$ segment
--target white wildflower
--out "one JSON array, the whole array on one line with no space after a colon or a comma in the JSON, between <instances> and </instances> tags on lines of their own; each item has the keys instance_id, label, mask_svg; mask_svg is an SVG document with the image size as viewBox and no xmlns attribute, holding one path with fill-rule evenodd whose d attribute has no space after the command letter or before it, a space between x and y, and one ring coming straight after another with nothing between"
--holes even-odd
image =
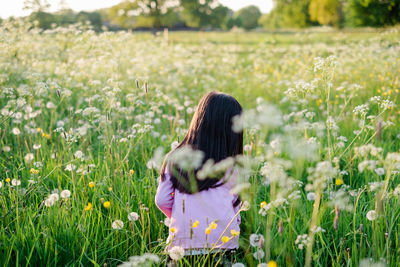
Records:
<instances>
[{"instance_id":1,"label":"white wildflower","mask_svg":"<svg viewBox=\"0 0 400 267\"><path fill-rule=\"evenodd\" d=\"M20 135L21 131L17 128L13 128L12 131L13 134L16 135Z\"/></svg>"},{"instance_id":2,"label":"white wildflower","mask_svg":"<svg viewBox=\"0 0 400 267\"><path fill-rule=\"evenodd\" d=\"M376 219L377 219L378 215L376 211L375 210L372 210L368 211L368 212L366 216L368 220L373 221Z\"/></svg>"},{"instance_id":3,"label":"white wildflower","mask_svg":"<svg viewBox=\"0 0 400 267\"><path fill-rule=\"evenodd\" d=\"M177 261L183 258L184 254L184 249L180 246L176 246L172 247L169 251L169 255L171 259Z\"/></svg>"},{"instance_id":4,"label":"white wildflower","mask_svg":"<svg viewBox=\"0 0 400 267\"><path fill-rule=\"evenodd\" d=\"M259 234L251 234L249 239L250 243L251 246L256 247L262 247L263 243L264 243L264 239L263 235Z\"/></svg>"},{"instance_id":5,"label":"white wildflower","mask_svg":"<svg viewBox=\"0 0 400 267\"><path fill-rule=\"evenodd\" d=\"M385 171L383 168L376 168L374 171L380 176L384 175Z\"/></svg>"},{"instance_id":6,"label":"white wildflower","mask_svg":"<svg viewBox=\"0 0 400 267\"><path fill-rule=\"evenodd\" d=\"M67 199L71 196L71 194L70 190L66 190L68 189L61 191L60 196L62 197L60 198Z\"/></svg>"},{"instance_id":7,"label":"white wildflower","mask_svg":"<svg viewBox=\"0 0 400 267\"><path fill-rule=\"evenodd\" d=\"M116 230L119 230L123 228L124 224L121 220L114 220L116 221L112 222L112 228Z\"/></svg>"},{"instance_id":8,"label":"white wildflower","mask_svg":"<svg viewBox=\"0 0 400 267\"><path fill-rule=\"evenodd\" d=\"M34 158L34 157L33 153L30 153L26 154L24 158L27 163L30 163Z\"/></svg>"},{"instance_id":9,"label":"white wildflower","mask_svg":"<svg viewBox=\"0 0 400 267\"><path fill-rule=\"evenodd\" d=\"M21 183L22 182L18 179L12 179L11 184L14 186L19 186Z\"/></svg>"},{"instance_id":10,"label":"white wildflower","mask_svg":"<svg viewBox=\"0 0 400 267\"><path fill-rule=\"evenodd\" d=\"M128 220L132 222L136 221L138 220L140 216L135 212L130 212L128 215Z\"/></svg>"}]
</instances>

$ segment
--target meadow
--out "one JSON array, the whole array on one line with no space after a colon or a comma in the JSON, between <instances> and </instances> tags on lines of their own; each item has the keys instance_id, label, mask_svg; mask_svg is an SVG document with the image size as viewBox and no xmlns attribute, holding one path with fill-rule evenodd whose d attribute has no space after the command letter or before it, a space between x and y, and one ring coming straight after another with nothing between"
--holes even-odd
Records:
<instances>
[{"instance_id":1,"label":"meadow","mask_svg":"<svg viewBox=\"0 0 400 267\"><path fill-rule=\"evenodd\" d=\"M236 266L397 266L400 261L400 131L399 120L400 34L398 28L366 31L314 32L310 31L278 33L170 32L168 39L162 34L115 32L96 33L86 25L57 28L43 32L29 24L17 21L3 23L0 32L0 266L115 266L121 264L165 266L167 257L164 251L168 230L164 216L154 204L160 162L165 154L182 139L201 95L211 90L229 93L238 99L245 111L234 126L245 131L245 153L236 160L241 179L235 190L243 200L240 248L236 256Z\"/></svg>"}]
</instances>

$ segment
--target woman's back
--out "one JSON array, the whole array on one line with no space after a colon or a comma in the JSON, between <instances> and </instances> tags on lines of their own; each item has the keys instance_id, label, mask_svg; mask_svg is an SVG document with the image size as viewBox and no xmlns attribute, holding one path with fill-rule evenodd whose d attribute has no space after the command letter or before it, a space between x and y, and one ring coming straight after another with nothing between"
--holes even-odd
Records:
<instances>
[{"instance_id":1,"label":"woman's back","mask_svg":"<svg viewBox=\"0 0 400 267\"><path fill-rule=\"evenodd\" d=\"M213 247L231 249L238 247L238 238L240 219L240 215L237 213L239 209L239 204L235 207L232 205L237 201L237 196L230 193L232 187L237 174L229 170L221 180L221 183L227 181L225 184L192 194L182 193L174 189L171 180L171 175L167 167L164 181L160 181L156 196L156 204L171 220L168 240L170 248L174 246L180 246L186 249L212 248Z\"/></svg>"}]
</instances>

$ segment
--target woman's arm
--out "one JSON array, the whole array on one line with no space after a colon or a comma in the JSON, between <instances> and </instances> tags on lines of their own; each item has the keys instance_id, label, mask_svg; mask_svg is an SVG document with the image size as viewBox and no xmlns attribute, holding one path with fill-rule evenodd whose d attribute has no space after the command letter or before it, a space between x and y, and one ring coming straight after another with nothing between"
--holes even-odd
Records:
<instances>
[{"instance_id":1,"label":"woman's arm","mask_svg":"<svg viewBox=\"0 0 400 267\"><path fill-rule=\"evenodd\" d=\"M170 174L167 167L165 170L165 180L161 182L161 177L158 178L159 183L156 194L155 199L156 206L169 218L171 218L172 208L174 200L174 196L175 190L172 183L170 179Z\"/></svg>"}]
</instances>

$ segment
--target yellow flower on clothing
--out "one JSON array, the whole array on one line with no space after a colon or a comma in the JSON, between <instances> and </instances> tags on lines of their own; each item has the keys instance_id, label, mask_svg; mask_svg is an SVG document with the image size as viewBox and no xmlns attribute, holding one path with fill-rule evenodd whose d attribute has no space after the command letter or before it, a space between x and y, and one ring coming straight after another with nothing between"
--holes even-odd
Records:
<instances>
[{"instance_id":1,"label":"yellow flower on clothing","mask_svg":"<svg viewBox=\"0 0 400 267\"><path fill-rule=\"evenodd\" d=\"M192 225L193 228L197 228L199 224L199 222L197 219Z\"/></svg>"},{"instance_id":2,"label":"yellow flower on clothing","mask_svg":"<svg viewBox=\"0 0 400 267\"><path fill-rule=\"evenodd\" d=\"M111 204L110 201L105 201L103 204L103 205L105 208L109 208Z\"/></svg>"},{"instance_id":3,"label":"yellow flower on clothing","mask_svg":"<svg viewBox=\"0 0 400 267\"><path fill-rule=\"evenodd\" d=\"M176 228L175 227L171 227L170 229L171 233L175 233L176 232Z\"/></svg>"}]
</instances>

